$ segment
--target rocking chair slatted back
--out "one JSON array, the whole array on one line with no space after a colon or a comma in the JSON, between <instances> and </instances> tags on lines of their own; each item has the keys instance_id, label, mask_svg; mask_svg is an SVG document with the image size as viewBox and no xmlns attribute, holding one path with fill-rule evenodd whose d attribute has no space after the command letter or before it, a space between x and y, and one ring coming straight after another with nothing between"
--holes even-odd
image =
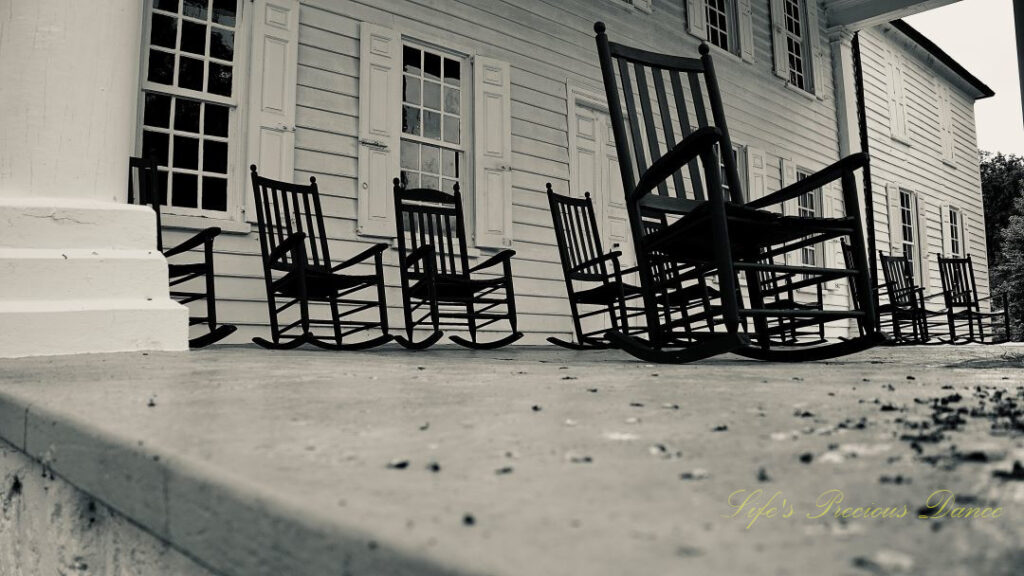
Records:
<instances>
[{"instance_id":1,"label":"rocking chair slatted back","mask_svg":"<svg viewBox=\"0 0 1024 576\"><path fill-rule=\"evenodd\" d=\"M946 308L958 307L979 308L979 301L977 287L974 278L973 263L970 256L963 258L947 258L940 255L938 259L945 303Z\"/></svg>"},{"instance_id":2,"label":"rocking chair slatted back","mask_svg":"<svg viewBox=\"0 0 1024 576\"><path fill-rule=\"evenodd\" d=\"M129 173L128 202L137 205L150 205L156 214L157 234L157 250L162 252L163 248L160 201L159 195L156 191L156 182L159 177L157 162L152 159L136 157L129 157Z\"/></svg>"},{"instance_id":3,"label":"rocking chair slatted back","mask_svg":"<svg viewBox=\"0 0 1024 576\"><path fill-rule=\"evenodd\" d=\"M615 91L607 90L614 135L620 157L629 157L631 162L619 163L628 198L639 183L636 175L644 173L696 129L714 127L722 131L721 150L729 151L721 157L732 202L743 203L742 190L731 149L727 126L713 65L704 46L701 59L670 56L645 51L610 42L601 34L599 41L602 60L607 59L608 65L603 67L605 86L615 86ZM689 212L697 203L707 199L706 187L710 184L698 157L687 164L686 172L679 170L657 185L652 194L674 198L679 213ZM719 175L715 175L714 181L719 181Z\"/></svg>"},{"instance_id":4,"label":"rocking chair slatted back","mask_svg":"<svg viewBox=\"0 0 1024 576\"><path fill-rule=\"evenodd\" d=\"M272 180L258 175L254 164L251 169L262 252L266 259L285 242L299 233L305 234L304 247L307 266L330 270L331 262L316 179L311 176L309 185L292 184ZM287 251L278 258L265 264L279 270L289 270L295 265L291 252Z\"/></svg>"},{"instance_id":5,"label":"rocking chair slatted back","mask_svg":"<svg viewBox=\"0 0 1024 576\"><path fill-rule=\"evenodd\" d=\"M435 271L438 275L467 277L469 268L460 190L457 183L454 187L454 194L428 189L403 189L396 184L396 208L398 219L398 240L400 254L404 257L426 246L432 247ZM426 273L424 262L420 260L414 263L410 271L414 274Z\"/></svg>"},{"instance_id":6,"label":"rocking chair slatted back","mask_svg":"<svg viewBox=\"0 0 1024 576\"><path fill-rule=\"evenodd\" d=\"M572 279L587 281L601 280L608 277L607 267L604 260L598 260L604 253L601 243L597 221L590 193L586 192L584 198L576 198L555 194L548 183L547 188L550 207L554 218L555 234L562 262L568 263L566 272Z\"/></svg>"},{"instance_id":7,"label":"rocking chair slatted back","mask_svg":"<svg viewBox=\"0 0 1024 576\"><path fill-rule=\"evenodd\" d=\"M884 279L890 302L894 305L916 307L917 303L916 293L917 287L914 281L913 270L910 260L905 256L898 256L886 255L880 252L880 260L883 270Z\"/></svg>"}]
</instances>

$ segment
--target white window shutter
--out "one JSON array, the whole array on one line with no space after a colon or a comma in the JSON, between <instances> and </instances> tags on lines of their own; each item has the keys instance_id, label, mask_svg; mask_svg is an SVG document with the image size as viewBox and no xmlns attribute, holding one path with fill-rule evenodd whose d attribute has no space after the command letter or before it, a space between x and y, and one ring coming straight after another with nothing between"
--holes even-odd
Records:
<instances>
[{"instance_id":1,"label":"white window shutter","mask_svg":"<svg viewBox=\"0 0 1024 576\"><path fill-rule=\"evenodd\" d=\"M824 242L824 266L830 268L845 268L845 264L841 252L842 248L839 238L834 238ZM838 186L830 186L831 193L824 200L824 217L831 218L841 218L843 215L843 211L840 207L842 203L837 200L836 195L838 192ZM839 280L834 280L827 283L830 288L838 286L840 282Z\"/></svg>"},{"instance_id":2,"label":"white window shutter","mask_svg":"<svg viewBox=\"0 0 1024 576\"><path fill-rule=\"evenodd\" d=\"M771 12L773 45L774 67L774 73L779 77L789 81L789 69L785 22L784 0L771 0Z\"/></svg>"},{"instance_id":3,"label":"white window shutter","mask_svg":"<svg viewBox=\"0 0 1024 576\"><path fill-rule=\"evenodd\" d=\"M401 39L391 28L363 22L360 26L359 129L357 200L358 221L357 232L363 235L389 237L395 236L393 179L399 177L399 162L401 103Z\"/></svg>"},{"instance_id":4,"label":"white window shutter","mask_svg":"<svg viewBox=\"0 0 1024 576\"><path fill-rule=\"evenodd\" d=\"M261 176L289 182L293 182L297 68L299 0L255 0L253 7L254 18L250 70L247 163L256 164ZM256 221L254 199L251 193L246 195L246 220Z\"/></svg>"},{"instance_id":5,"label":"white window shutter","mask_svg":"<svg viewBox=\"0 0 1024 576\"><path fill-rule=\"evenodd\" d=\"M747 195L747 202L755 200L765 196L767 191L766 174L766 161L765 150L751 146L747 146L746 151Z\"/></svg>"},{"instance_id":6,"label":"white window shutter","mask_svg":"<svg viewBox=\"0 0 1024 576\"><path fill-rule=\"evenodd\" d=\"M897 256L902 254L902 246L901 242L902 238L899 185L893 182L886 183L886 194L888 205L889 235L890 237L890 255Z\"/></svg>"},{"instance_id":7,"label":"white window shutter","mask_svg":"<svg viewBox=\"0 0 1024 576\"><path fill-rule=\"evenodd\" d=\"M702 40L707 40L707 15L706 0L687 0L686 4L687 12L687 29L690 34Z\"/></svg>"},{"instance_id":8,"label":"white window shutter","mask_svg":"<svg viewBox=\"0 0 1024 576\"><path fill-rule=\"evenodd\" d=\"M966 210L961 208L960 212L961 240L963 257L967 257L970 253L970 246L971 220ZM982 228L982 233L984 236L984 231Z\"/></svg>"},{"instance_id":9,"label":"white window shutter","mask_svg":"<svg viewBox=\"0 0 1024 576\"><path fill-rule=\"evenodd\" d=\"M917 223L917 247L920 256L921 270L920 277L918 280L918 285L926 290L930 287L930 268L929 264L930 254L930 246L928 230L927 209L927 203L925 198L920 194L915 194L915 198Z\"/></svg>"},{"instance_id":10,"label":"white window shutter","mask_svg":"<svg viewBox=\"0 0 1024 576\"><path fill-rule=\"evenodd\" d=\"M945 256L953 256L951 236L951 228L950 205L945 203L940 205L941 224L942 234L942 254Z\"/></svg>"},{"instance_id":11,"label":"white window shutter","mask_svg":"<svg viewBox=\"0 0 1024 576\"><path fill-rule=\"evenodd\" d=\"M512 243L511 131L510 126L510 71L508 63L484 57L475 57L474 62L474 143L475 177L474 195L475 205L475 244L480 247L510 247Z\"/></svg>"},{"instance_id":12,"label":"white window shutter","mask_svg":"<svg viewBox=\"0 0 1024 576\"><path fill-rule=\"evenodd\" d=\"M781 188L784 188L796 182L796 165L792 160L785 158L780 158L780 170ZM795 207L796 200L790 200L782 203L780 207L783 215L792 215L796 212ZM798 258L800 254L792 252L786 252L784 256L786 264L794 264L800 260L794 260Z\"/></svg>"},{"instance_id":13,"label":"white window shutter","mask_svg":"<svg viewBox=\"0 0 1024 576\"><path fill-rule=\"evenodd\" d=\"M808 32L807 40L810 47L812 66L811 72L814 86L814 94L820 100L824 100L826 96L825 91L825 66L827 61L823 48L820 35L819 12L818 0L807 0L807 21L806 25Z\"/></svg>"},{"instance_id":14,"label":"white window shutter","mask_svg":"<svg viewBox=\"0 0 1024 576\"><path fill-rule=\"evenodd\" d=\"M905 142L909 142L907 121L906 92L905 84L906 80L906 67L905 60L899 55L893 53L892 60L893 80L892 84L894 104L894 123L892 126L894 130L894 137Z\"/></svg>"},{"instance_id":15,"label":"white window shutter","mask_svg":"<svg viewBox=\"0 0 1024 576\"><path fill-rule=\"evenodd\" d=\"M740 41L740 54L743 60L749 63L753 63L755 59L754 34L753 30L751 0L737 0L736 5L739 37Z\"/></svg>"}]
</instances>

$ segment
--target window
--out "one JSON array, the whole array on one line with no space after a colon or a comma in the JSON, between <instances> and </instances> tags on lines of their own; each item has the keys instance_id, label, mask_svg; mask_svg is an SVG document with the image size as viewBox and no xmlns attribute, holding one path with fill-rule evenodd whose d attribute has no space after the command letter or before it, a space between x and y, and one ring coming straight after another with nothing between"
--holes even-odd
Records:
<instances>
[{"instance_id":1,"label":"window","mask_svg":"<svg viewBox=\"0 0 1024 576\"><path fill-rule=\"evenodd\" d=\"M899 201L900 227L901 235L899 240L902 254L909 257L915 280L919 278L920 265L918 261L917 240L917 229L915 216L917 209L915 195L909 191L900 188L899 195Z\"/></svg>"},{"instance_id":2,"label":"window","mask_svg":"<svg viewBox=\"0 0 1024 576\"><path fill-rule=\"evenodd\" d=\"M797 198L797 216L805 218L823 217L821 188L802 195ZM825 264L819 260L821 249L821 245L812 245L801 248L801 264L808 266L821 266ZM797 180L799 181L809 177L808 173L801 171L797 171Z\"/></svg>"},{"instance_id":3,"label":"window","mask_svg":"<svg viewBox=\"0 0 1024 576\"><path fill-rule=\"evenodd\" d=\"M962 214L959 208L950 207L948 215L949 233L949 250L951 255L955 257L964 257L964 231Z\"/></svg>"},{"instance_id":4,"label":"window","mask_svg":"<svg viewBox=\"0 0 1024 576\"><path fill-rule=\"evenodd\" d=\"M407 42L403 46L402 127L400 151L401 178L404 185L411 188L422 187L452 192L454 184L462 181L465 162L466 127L468 122L463 101L465 91L465 59Z\"/></svg>"},{"instance_id":5,"label":"window","mask_svg":"<svg viewBox=\"0 0 1024 576\"><path fill-rule=\"evenodd\" d=\"M791 83L800 88L806 90L808 85L805 63L807 60L805 52L805 43L803 35L803 18L800 0L785 0L785 19L786 45L789 70L789 79Z\"/></svg>"},{"instance_id":6,"label":"window","mask_svg":"<svg viewBox=\"0 0 1024 576\"><path fill-rule=\"evenodd\" d=\"M739 44L736 39L736 14L734 0L706 0L707 22L707 35L708 41L724 50L734 53L738 53Z\"/></svg>"},{"instance_id":7,"label":"window","mask_svg":"<svg viewBox=\"0 0 1024 576\"><path fill-rule=\"evenodd\" d=\"M150 0L147 12L147 28L144 34L140 137L141 155L155 159L159 167L158 185L161 202L176 213L225 217L229 207L229 186L233 177L231 155L237 142L237 111L236 38L241 12L240 0Z\"/></svg>"}]
</instances>

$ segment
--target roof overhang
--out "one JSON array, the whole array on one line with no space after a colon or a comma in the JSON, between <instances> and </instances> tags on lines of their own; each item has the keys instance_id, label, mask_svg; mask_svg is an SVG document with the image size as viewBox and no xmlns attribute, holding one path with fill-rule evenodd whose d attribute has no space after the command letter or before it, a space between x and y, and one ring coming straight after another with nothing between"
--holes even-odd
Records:
<instances>
[{"instance_id":1,"label":"roof overhang","mask_svg":"<svg viewBox=\"0 0 1024 576\"><path fill-rule=\"evenodd\" d=\"M827 16L828 28L846 28L855 30L865 28L903 18L921 12L952 4L960 0L824 0Z\"/></svg>"},{"instance_id":2,"label":"roof overhang","mask_svg":"<svg viewBox=\"0 0 1024 576\"><path fill-rule=\"evenodd\" d=\"M991 97L995 95L994 91L983 82L967 70L933 42L903 20L896 20L891 22L891 26L903 34L933 57L940 63L976 90L974 97L980 99Z\"/></svg>"}]
</instances>

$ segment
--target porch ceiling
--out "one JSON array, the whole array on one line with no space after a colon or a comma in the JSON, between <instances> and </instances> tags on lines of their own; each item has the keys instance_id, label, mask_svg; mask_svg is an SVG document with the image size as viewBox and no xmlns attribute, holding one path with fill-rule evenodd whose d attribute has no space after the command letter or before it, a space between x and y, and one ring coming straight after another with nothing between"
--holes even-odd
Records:
<instances>
[{"instance_id":1,"label":"porch ceiling","mask_svg":"<svg viewBox=\"0 0 1024 576\"><path fill-rule=\"evenodd\" d=\"M905 17L918 13L954 3L960 0L825 0L824 4L828 17L828 24L829 28L840 27L859 29Z\"/></svg>"}]
</instances>

